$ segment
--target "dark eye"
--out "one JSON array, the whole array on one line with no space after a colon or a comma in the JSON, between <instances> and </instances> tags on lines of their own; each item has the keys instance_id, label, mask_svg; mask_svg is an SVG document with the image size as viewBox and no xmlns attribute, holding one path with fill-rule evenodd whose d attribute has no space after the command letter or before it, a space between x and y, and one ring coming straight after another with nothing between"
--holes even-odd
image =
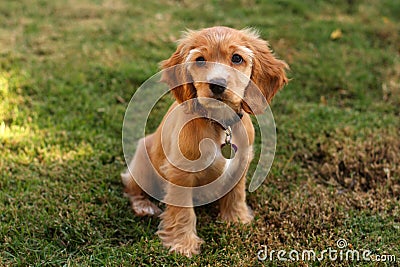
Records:
<instances>
[{"instance_id":1,"label":"dark eye","mask_svg":"<svg viewBox=\"0 0 400 267\"><path fill-rule=\"evenodd\" d=\"M196 65L199 66L204 66L206 62L205 58L201 56L199 57L197 57L196 60Z\"/></svg>"},{"instance_id":2,"label":"dark eye","mask_svg":"<svg viewBox=\"0 0 400 267\"><path fill-rule=\"evenodd\" d=\"M240 64L244 61L243 60L242 56L238 55L239 54L234 54L231 59L232 63L236 64Z\"/></svg>"}]
</instances>

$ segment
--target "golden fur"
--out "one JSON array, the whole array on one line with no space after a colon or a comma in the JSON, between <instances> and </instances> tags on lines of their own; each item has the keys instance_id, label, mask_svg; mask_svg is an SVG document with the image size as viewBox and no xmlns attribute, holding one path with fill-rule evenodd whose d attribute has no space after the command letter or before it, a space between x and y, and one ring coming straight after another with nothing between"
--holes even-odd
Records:
<instances>
[{"instance_id":1,"label":"golden fur","mask_svg":"<svg viewBox=\"0 0 400 267\"><path fill-rule=\"evenodd\" d=\"M146 176L153 174L142 155L146 148L152 164L162 177L177 185L191 187L207 184L220 176L224 170L225 159L221 157L216 159L212 165L201 171L194 173L181 170L170 164L166 159L166 154L174 154L177 148L172 145L164 149L161 140L161 132L166 131L171 138L170 143L178 142L178 148L185 157L190 160L195 160L200 157L199 142L205 138L210 138L218 144L222 143L225 137L223 129L219 124L203 118L196 119L189 122L179 131L172 125L165 123L167 117L179 104L191 99L200 98L200 103L208 110L216 110L215 114L223 119L226 114L200 97L217 99L207 82L210 78L217 78L222 74L227 83L225 91L217 98L233 109L238 114L244 111L241 121L246 133L240 133L239 127L233 124L232 128L234 141L241 144L237 156L244 158L246 164L244 173L235 187L219 200L220 218L228 222L249 223L253 217L251 209L246 204L245 188L246 174L249 163L252 158L252 145L254 141L254 129L249 115L261 112L266 101L256 95L248 88L248 84L234 72L218 70L216 66L213 73L194 64L184 70L177 64L195 62L201 58L208 62L216 62L238 70L241 74L250 79L261 91L268 104L278 90L288 82L285 71L288 67L286 63L274 57L266 41L262 40L255 31L249 29L237 30L225 27L215 27L195 31L188 31L179 42L175 53L168 59L161 63L161 68L166 70L161 80L172 87L179 79L186 75L190 75L194 82L171 88L176 101L169 110L157 130L140 141L135 157L130 164L130 168L137 168L142 175L141 179L146 183ZM196 217L193 207L183 207L167 205L165 211L160 215L161 221L157 234L161 239L165 247L189 257L200 252L200 245L204 242L196 235ZM149 215L157 215L162 212L156 205L152 203L127 171L122 176L126 194L130 199L134 211L138 216ZM174 198L182 198L183 203L190 197L174 189L167 189L165 199ZM233 54L239 54L243 60L240 64L233 64ZM173 116L176 122L184 118L178 114ZM245 136L246 141L240 136Z\"/></svg>"}]
</instances>

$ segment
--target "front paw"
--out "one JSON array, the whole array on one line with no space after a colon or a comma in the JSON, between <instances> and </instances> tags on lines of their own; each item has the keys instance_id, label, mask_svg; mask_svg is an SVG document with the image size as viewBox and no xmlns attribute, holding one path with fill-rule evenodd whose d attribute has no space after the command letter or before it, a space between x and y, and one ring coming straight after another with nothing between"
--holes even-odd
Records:
<instances>
[{"instance_id":1,"label":"front paw","mask_svg":"<svg viewBox=\"0 0 400 267\"><path fill-rule=\"evenodd\" d=\"M181 237L177 237L173 234L168 234L162 231L158 231L157 233L162 241L164 247L169 248L169 252L175 252L190 258L191 257L200 253L200 246L204 241L195 234L193 233L185 234Z\"/></svg>"}]
</instances>

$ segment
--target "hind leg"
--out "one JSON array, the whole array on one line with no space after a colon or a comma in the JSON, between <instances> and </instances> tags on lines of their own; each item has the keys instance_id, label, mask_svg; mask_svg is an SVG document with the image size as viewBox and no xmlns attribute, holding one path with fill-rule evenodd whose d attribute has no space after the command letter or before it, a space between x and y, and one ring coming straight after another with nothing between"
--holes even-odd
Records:
<instances>
[{"instance_id":1,"label":"hind leg","mask_svg":"<svg viewBox=\"0 0 400 267\"><path fill-rule=\"evenodd\" d=\"M151 165L149 162L145 146L144 137L139 142L135 155L130 164L126 172L121 174L122 181L125 187L124 192L124 196L128 197L131 203L131 206L136 215L141 216L158 216L161 212L160 208L159 208L153 203L149 200L146 193L142 190L133 177L132 174L133 173L143 179L149 178L147 181L151 182L150 176L151 178L152 174ZM151 146L151 135L146 138L146 145L148 142ZM145 180L141 181L142 182L147 182Z\"/></svg>"}]
</instances>

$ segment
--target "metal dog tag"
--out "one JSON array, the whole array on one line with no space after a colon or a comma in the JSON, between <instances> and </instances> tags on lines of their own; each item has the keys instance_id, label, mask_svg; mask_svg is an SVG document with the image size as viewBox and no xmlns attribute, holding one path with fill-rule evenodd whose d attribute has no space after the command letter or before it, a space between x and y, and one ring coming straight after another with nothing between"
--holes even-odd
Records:
<instances>
[{"instance_id":1,"label":"metal dog tag","mask_svg":"<svg viewBox=\"0 0 400 267\"><path fill-rule=\"evenodd\" d=\"M230 159L234 158L237 151L237 146L234 144L228 143L226 143L221 145L221 152L224 158L229 159Z\"/></svg>"}]
</instances>

